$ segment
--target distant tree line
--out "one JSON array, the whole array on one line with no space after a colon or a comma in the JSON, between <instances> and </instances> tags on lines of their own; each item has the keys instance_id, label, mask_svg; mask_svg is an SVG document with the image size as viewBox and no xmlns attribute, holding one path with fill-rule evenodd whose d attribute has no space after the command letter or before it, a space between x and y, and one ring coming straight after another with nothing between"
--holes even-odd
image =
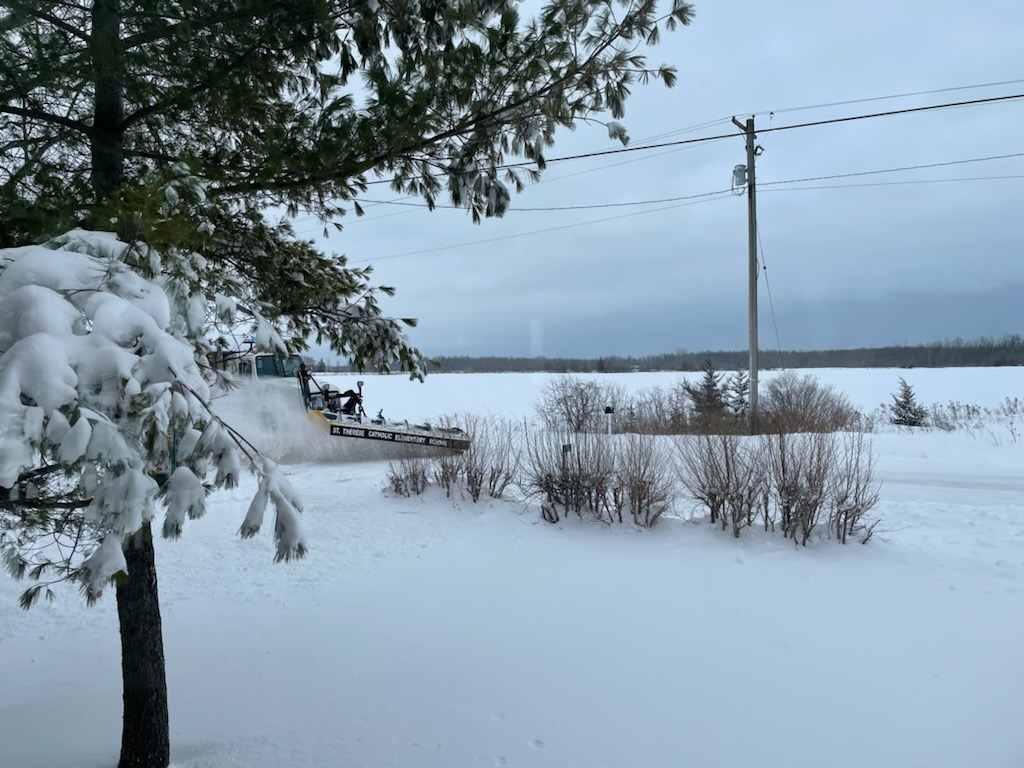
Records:
<instances>
[{"instance_id":1,"label":"distant tree line","mask_svg":"<svg viewBox=\"0 0 1024 768\"><path fill-rule=\"evenodd\" d=\"M977 367L1024 365L1024 336L1013 334L996 339L987 337L971 340L959 338L916 345L903 345L868 348L794 351L761 350L759 358L760 369L833 368L902 368ZM466 356L441 356L433 358L439 371L476 373L489 372L551 372L555 373L657 371L700 371L707 361L719 370L739 370L748 367L749 357L747 351L711 351L691 352L681 350L671 353L643 356L606 356L597 358Z\"/></svg>"}]
</instances>

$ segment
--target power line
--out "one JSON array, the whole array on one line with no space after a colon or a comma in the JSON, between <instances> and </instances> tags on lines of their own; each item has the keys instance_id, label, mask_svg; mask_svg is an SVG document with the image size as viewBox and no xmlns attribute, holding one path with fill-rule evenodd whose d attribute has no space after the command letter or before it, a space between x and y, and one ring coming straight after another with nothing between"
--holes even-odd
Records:
<instances>
[{"instance_id":1,"label":"power line","mask_svg":"<svg viewBox=\"0 0 1024 768\"><path fill-rule=\"evenodd\" d=\"M923 112L949 108L1002 102L1024 98L1024 93L1011 95L894 110L883 112L842 117L764 129L758 132L765 133L890 116ZM905 167L772 182L760 182L758 187L825 180L946 166L1024 156L1023 152L1002 155ZM736 134L689 139L641 147L627 147L549 159L547 163L667 147L678 147L704 142L735 138ZM523 208L517 210L568 210L601 207L619 207L623 205L657 204L664 201L643 201L634 203L589 206L569 206L533 209ZM395 201L367 201L378 205L397 204L419 207L429 207L425 204L415 203L402 203L400 198ZM521 167L529 163L518 163L504 168ZM458 206L439 205L434 207L453 208Z\"/></svg>"},{"instance_id":2,"label":"power line","mask_svg":"<svg viewBox=\"0 0 1024 768\"><path fill-rule=\"evenodd\" d=\"M712 127L720 123L724 123L729 121L729 116L724 116L720 118L693 125L688 127L665 132L641 140L633 141L634 145L641 145L653 141L675 135L690 133L694 131Z\"/></svg>"},{"instance_id":3,"label":"power line","mask_svg":"<svg viewBox=\"0 0 1024 768\"><path fill-rule=\"evenodd\" d=\"M599 208L650 205L678 200L687 202L597 219L466 242L394 254L356 263L366 263L437 252L557 231L673 209L732 196L732 189L695 194L676 198L572 207L568 206L536 209L545 211L584 208ZM862 176L906 170L911 170L1023 156L1024 152L1005 155L993 156L902 167L816 177L814 179L835 179ZM949 181L1024 178L1024 174L1005 176L981 177L938 180L915 180L849 185L826 185L815 187L802 187L789 189L778 186L768 191L791 191L866 186L879 186L897 184L930 183L938 181ZM781 185L799 183L813 179L793 179L758 184ZM763 249L758 232L759 244Z\"/></svg>"},{"instance_id":4,"label":"power line","mask_svg":"<svg viewBox=\"0 0 1024 768\"><path fill-rule=\"evenodd\" d=\"M604 150L600 150L574 155L544 159L547 165L556 162L572 161L589 158L638 152L671 147L677 147L735 138L735 133L706 137L702 137L638 146L626 147ZM494 170L512 170L534 165L534 161L522 161L524 162L513 163L496 166ZM366 185L387 184L394 182L395 178L369 181ZM435 174L438 178L442 174Z\"/></svg>"},{"instance_id":5,"label":"power line","mask_svg":"<svg viewBox=\"0 0 1024 768\"><path fill-rule=\"evenodd\" d=\"M944 161L899 167L766 182L758 182L758 187L783 185L872 175L942 167L1020 157L1024 157L1024 152L1000 155ZM626 207L662 204L716 195L718 191L666 198L618 202L559 206L525 207L515 206L509 208L509 212L548 212ZM429 204L421 202L404 202L400 200L392 201L364 201L378 205L391 205L415 208L428 208ZM462 206L443 204L435 204L434 208L458 210L463 210ZM985 178L1005 178L1003 177L981 177Z\"/></svg>"},{"instance_id":6,"label":"power line","mask_svg":"<svg viewBox=\"0 0 1024 768\"><path fill-rule=\"evenodd\" d=\"M752 115L777 114L838 106L842 106L903 98L993 87L1024 83L1024 79L1014 79L1001 81L969 85L949 87L887 95L854 99L778 109L760 111L752 113Z\"/></svg>"},{"instance_id":7,"label":"power line","mask_svg":"<svg viewBox=\"0 0 1024 768\"><path fill-rule=\"evenodd\" d=\"M780 181L758 182L758 187L788 184L872 175L949 166L1013 158L1024 157L1024 152L992 156L931 163L867 171L795 179Z\"/></svg>"},{"instance_id":8,"label":"power line","mask_svg":"<svg viewBox=\"0 0 1024 768\"><path fill-rule=\"evenodd\" d=\"M732 114L749 114L753 116L782 114L786 113L838 106L843 106L912 97L1004 86L1024 83L1024 78L946 87L884 95L866 97L792 107L737 113ZM648 141L688 132L701 128L710 127L721 122L728 122L731 116L727 115L716 120L711 120L690 128L662 133L636 143L644 143Z\"/></svg>"},{"instance_id":9,"label":"power line","mask_svg":"<svg viewBox=\"0 0 1024 768\"><path fill-rule=\"evenodd\" d=\"M692 145L674 148L651 155L603 165L553 177L544 176L532 186L539 186L561 180L641 161L660 157L693 147ZM681 129L652 137L646 141L664 136L687 133L719 123L728 118L724 118ZM365 202L377 205L387 205L402 204L398 202L415 196L408 195L392 201L383 201L371 200ZM435 204L433 208L451 208L464 209L464 206L458 206L442 204ZM559 210L544 208L525 208L516 206L515 210ZM426 203L419 202L403 204L417 207L429 207ZM385 218L386 215L369 219L360 218L353 221L373 220L377 218ZM635 147L641 149L646 147ZM387 214L391 216L397 214Z\"/></svg>"},{"instance_id":10,"label":"power line","mask_svg":"<svg viewBox=\"0 0 1024 768\"><path fill-rule=\"evenodd\" d=\"M757 132L763 134L812 127L901 115L1004 102L1024 98L1024 93L905 108L865 114L852 115L762 129ZM736 133L725 134L666 142L636 147L624 147L545 159L546 164L578 160L587 158L614 155L730 139L738 137ZM532 160L496 166L496 170L510 170L534 165ZM394 183L395 178L366 182L369 185Z\"/></svg>"},{"instance_id":11,"label":"power line","mask_svg":"<svg viewBox=\"0 0 1024 768\"><path fill-rule=\"evenodd\" d=\"M882 112L841 117L784 126L772 127L760 130L760 134L889 116L995 103L1024 98L1024 93L893 110ZM691 145L735 138L735 133L628 147L624 147L547 159L546 163L560 162L673 147L678 148ZM859 103L904 97L1020 83L1024 78L966 86L960 86L884 96L775 110L779 112L796 111L818 107ZM723 118L692 126L678 131L683 133L722 122ZM530 166L531 161L498 166L499 171ZM407 195L394 201L369 201L376 205L392 204L413 196ZM561 177L550 178L545 181L553 181L571 176L604 169L596 168ZM369 181L368 185L392 183L395 178ZM368 219L385 218L402 214L396 213ZM620 164L612 164L604 167L614 167Z\"/></svg>"},{"instance_id":12,"label":"power line","mask_svg":"<svg viewBox=\"0 0 1024 768\"><path fill-rule=\"evenodd\" d=\"M975 177L960 177L936 179L923 179L896 181L842 184L774 188L760 191L765 192L787 192L832 189L861 188L906 185L961 182L966 181L982 181L1024 179L1024 174L1016 175L983 176Z\"/></svg>"},{"instance_id":13,"label":"power line","mask_svg":"<svg viewBox=\"0 0 1024 768\"><path fill-rule=\"evenodd\" d=\"M534 207L510 207L508 211L527 212L546 212L614 208L660 204L706 197L719 194L719 191L666 198L637 201L630 201L610 203L586 204L562 206ZM429 207L425 203L405 203L395 202L394 205L411 206L422 208ZM435 205L436 208L463 210L463 206L447 205Z\"/></svg>"},{"instance_id":14,"label":"power line","mask_svg":"<svg viewBox=\"0 0 1024 768\"><path fill-rule=\"evenodd\" d=\"M369 208L376 207L382 205L390 205L400 201L414 198L416 195L410 195L401 196L390 201L357 201L361 204L365 203L364 207ZM315 214L308 214L296 217L291 220L293 224L310 220L317 220L320 218ZM384 214L386 215L370 217L369 221L378 218L385 218L400 214ZM362 220L362 217L346 222L348 224ZM307 232L316 230L304 230Z\"/></svg>"},{"instance_id":15,"label":"power line","mask_svg":"<svg viewBox=\"0 0 1024 768\"><path fill-rule=\"evenodd\" d=\"M682 207L703 203L732 196L731 190L727 189L693 196L689 201L672 205L624 214L551 227L455 244L394 254L358 262L356 263L374 263L395 258L443 251L501 241L595 224Z\"/></svg>"},{"instance_id":16,"label":"power line","mask_svg":"<svg viewBox=\"0 0 1024 768\"><path fill-rule=\"evenodd\" d=\"M544 177L536 184L543 184L583 175L589 173L596 172L633 163L648 160L689 149L696 148L699 144L691 144L671 148L665 151L602 165L574 172L552 177ZM644 149L647 147L638 147L638 149ZM722 121L713 121L716 123Z\"/></svg>"},{"instance_id":17,"label":"power line","mask_svg":"<svg viewBox=\"0 0 1024 768\"><path fill-rule=\"evenodd\" d=\"M557 176L544 176L532 186L536 186L629 164L652 159L692 148L696 145L690 145L671 148L667 151L607 164ZM634 143L634 147L643 143L667 136L691 132L712 126L728 120L728 117L713 120L646 138ZM360 217L349 220L344 226L415 213L411 210L369 217ZM406 195L390 201L359 200L373 206L403 204L399 202L416 196ZM461 206L435 204L434 208L455 209L465 209ZM429 208L426 203L407 203L410 207ZM538 211L555 209L539 208L527 208L515 207L519 211L527 210ZM301 230L298 235L312 233L320 228ZM301 220L312 219L316 216L304 216Z\"/></svg>"}]
</instances>

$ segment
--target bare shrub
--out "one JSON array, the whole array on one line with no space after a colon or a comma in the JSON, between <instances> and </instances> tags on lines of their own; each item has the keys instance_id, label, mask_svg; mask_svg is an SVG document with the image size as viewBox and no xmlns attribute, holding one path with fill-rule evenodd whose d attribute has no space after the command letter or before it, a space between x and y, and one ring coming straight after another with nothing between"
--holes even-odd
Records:
<instances>
[{"instance_id":1,"label":"bare shrub","mask_svg":"<svg viewBox=\"0 0 1024 768\"><path fill-rule=\"evenodd\" d=\"M386 477L388 485L394 493L408 497L412 495L421 495L427 487L430 474L431 460L427 457L420 455L408 455L397 459L389 460L388 471Z\"/></svg>"},{"instance_id":2,"label":"bare shrub","mask_svg":"<svg viewBox=\"0 0 1024 768\"><path fill-rule=\"evenodd\" d=\"M958 431L963 432L973 437L984 437L995 445L1000 445L1005 441L1017 444L1024 436L1024 403L1018 398L1006 398L994 407L985 407L953 401L945 404L932 404L928 410L928 423L937 428L947 432Z\"/></svg>"},{"instance_id":3,"label":"bare shrub","mask_svg":"<svg viewBox=\"0 0 1024 768\"><path fill-rule=\"evenodd\" d=\"M502 498L506 490L515 480L521 470L521 442L523 429L515 429L511 421L503 421L493 425L493 439L490 464L487 470L486 483L488 495L493 498Z\"/></svg>"},{"instance_id":4,"label":"bare shrub","mask_svg":"<svg viewBox=\"0 0 1024 768\"><path fill-rule=\"evenodd\" d=\"M792 371L786 371L767 380L760 400L762 432L831 432L850 428L856 425L860 415L844 395L838 392L830 385L823 384L811 375L800 375Z\"/></svg>"},{"instance_id":5,"label":"bare shrub","mask_svg":"<svg viewBox=\"0 0 1024 768\"><path fill-rule=\"evenodd\" d=\"M462 470L468 493L473 501L477 502L485 491L491 498L502 498L506 490L515 479L520 469L521 455L517 437L518 433L511 421L470 417L467 420L467 429L473 436L473 442L463 456Z\"/></svg>"},{"instance_id":6,"label":"bare shrub","mask_svg":"<svg viewBox=\"0 0 1024 768\"><path fill-rule=\"evenodd\" d=\"M782 432L760 436L760 449L768 471L771 503L773 508L771 515L771 527L774 531L776 522L786 536L794 527L795 511L800 493L800 480L802 472L803 455L797 449L791 436Z\"/></svg>"},{"instance_id":7,"label":"bare shrub","mask_svg":"<svg viewBox=\"0 0 1024 768\"><path fill-rule=\"evenodd\" d=\"M463 477L464 471L464 460L462 452L454 450L441 450L440 452L432 451L431 456L431 473L435 482L444 489L447 497L451 497L453 492L457 490ZM440 419L437 426L443 429L459 429L469 434L465 418L452 415L447 415Z\"/></svg>"},{"instance_id":8,"label":"bare shrub","mask_svg":"<svg viewBox=\"0 0 1024 768\"><path fill-rule=\"evenodd\" d=\"M623 511L629 512L635 525L646 528L653 527L670 506L674 495L674 487L665 469L668 464L668 456L663 443L651 435L632 434L616 442L615 484L612 490L612 508L619 523L623 522Z\"/></svg>"},{"instance_id":9,"label":"bare shrub","mask_svg":"<svg viewBox=\"0 0 1024 768\"><path fill-rule=\"evenodd\" d=\"M684 386L686 380L681 380L670 388L653 387L634 394L626 401L616 419L616 432L661 435L682 434L688 431L690 423L689 399Z\"/></svg>"},{"instance_id":10,"label":"bare shrub","mask_svg":"<svg viewBox=\"0 0 1024 768\"><path fill-rule=\"evenodd\" d=\"M726 502L726 468L714 436L709 435L677 436L675 442L677 463L676 464L677 475L684 489L692 498L705 506L709 510L711 524L716 524L722 517L722 512Z\"/></svg>"},{"instance_id":11,"label":"bare shrub","mask_svg":"<svg viewBox=\"0 0 1024 768\"><path fill-rule=\"evenodd\" d=\"M854 431L865 433L876 433L879 429L879 425L885 424L889 424L889 413L887 404L882 404L873 410L865 413L863 411L853 430Z\"/></svg>"},{"instance_id":12,"label":"bare shrub","mask_svg":"<svg viewBox=\"0 0 1024 768\"><path fill-rule=\"evenodd\" d=\"M825 432L792 434L780 432L763 438L773 497L778 517L778 524L784 536L792 538L795 543L805 546L817 526L826 503L830 476L835 466L834 438Z\"/></svg>"},{"instance_id":13,"label":"bare shrub","mask_svg":"<svg viewBox=\"0 0 1024 768\"><path fill-rule=\"evenodd\" d=\"M778 528L797 545L805 546L822 525L843 544L854 536L866 543L878 521L868 520L867 513L877 504L879 497L870 442L863 433L845 432L776 433L753 437L725 434L680 435L675 439L677 476L686 493L709 509L711 522L739 537L743 528L754 526L760 517L767 532Z\"/></svg>"},{"instance_id":14,"label":"bare shrub","mask_svg":"<svg viewBox=\"0 0 1024 768\"><path fill-rule=\"evenodd\" d=\"M610 405L617 413L626 400L623 388L607 383L570 375L564 375L547 382L542 390L534 409L540 420L549 430L571 434L607 432L605 408Z\"/></svg>"},{"instance_id":15,"label":"bare shrub","mask_svg":"<svg viewBox=\"0 0 1024 768\"><path fill-rule=\"evenodd\" d=\"M830 480L836 472L836 461L835 438L832 434L817 432L789 436L796 441L804 455L802 480L795 510L795 527L791 534L800 545L805 546L819 523L827 502Z\"/></svg>"},{"instance_id":16,"label":"bare shrub","mask_svg":"<svg viewBox=\"0 0 1024 768\"><path fill-rule=\"evenodd\" d=\"M560 518L575 514L581 519L585 515L607 522L612 522L609 504L615 473L614 458L608 447L608 440L600 435L582 434L574 435L568 444L556 433L536 430L525 435L524 465L520 481L524 495L540 499L542 518L549 522L558 522Z\"/></svg>"},{"instance_id":17,"label":"bare shrub","mask_svg":"<svg viewBox=\"0 0 1024 768\"><path fill-rule=\"evenodd\" d=\"M464 461L462 454L455 451L444 451L433 458L433 476L436 483L444 489L447 497L452 495L453 490L457 489L459 482L463 475Z\"/></svg>"},{"instance_id":18,"label":"bare shrub","mask_svg":"<svg viewBox=\"0 0 1024 768\"><path fill-rule=\"evenodd\" d=\"M756 443L745 437L741 438L734 435L721 435L717 437L725 453L728 482L726 488L726 510L733 535L738 538L743 527L752 526L758 509L767 492L766 472L762 456L756 449Z\"/></svg>"},{"instance_id":19,"label":"bare shrub","mask_svg":"<svg viewBox=\"0 0 1024 768\"><path fill-rule=\"evenodd\" d=\"M879 486L874 477L875 461L868 441L862 433L842 433L842 446L838 451L829 490L829 516L828 523L830 531L841 543L847 543L849 537L860 535L865 543L870 537L878 519L868 522L865 516L879 501Z\"/></svg>"},{"instance_id":20,"label":"bare shrub","mask_svg":"<svg viewBox=\"0 0 1024 768\"><path fill-rule=\"evenodd\" d=\"M1006 429L1012 443L1018 443L1024 433L1024 402L1017 398L1006 397L995 410L997 416L1002 424Z\"/></svg>"},{"instance_id":21,"label":"bare shrub","mask_svg":"<svg viewBox=\"0 0 1024 768\"><path fill-rule=\"evenodd\" d=\"M683 486L691 497L705 505L709 510L712 523L720 522L723 529L731 528L734 536L738 538L743 528L752 525L759 511L765 504L767 491L765 467L756 443L734 434L700 434L676 439L677 473Z\"/></svg>"},{"instance_id":22,"label":"bare shrub","mask_svg":"<svg viewBox=\"0 0 1024 768\"><path fill-rule=\"evenodd\" d=\"M686 379L679 379L666 392L664 407L664 411L673 434L682 434L690 427L691 415L689 409L689 397L686 391Z\"/></svg>"},{"instance_id":23,"label":"bare shrub","mask_svg":"<svg viewBox=\"0 0 1024 768\"><path fill-rule=\"evenodd\" d=\"M949 432L955 431L959 425L954 421L955 415L949 412L939 404L933 404L929 409L929 414L927 418L928 423L934 427L942 431Z\"/></svg>"}]
</instances>

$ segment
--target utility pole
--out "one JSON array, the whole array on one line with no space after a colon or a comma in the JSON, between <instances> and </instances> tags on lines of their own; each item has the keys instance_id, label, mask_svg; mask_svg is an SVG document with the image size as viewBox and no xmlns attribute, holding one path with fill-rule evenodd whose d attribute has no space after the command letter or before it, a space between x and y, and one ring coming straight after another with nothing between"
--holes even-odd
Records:
<instances>
[{"instance_id":1,"label":"utility pole","mask_svg":"<svg viewBox=\"0 0 1024 768\"><path fill-rule=\"evenodd\" d=\"M748 234L749 267L748 272L748 314L749 336L749 427L751 435L756 433L758 418L758 331L757 292L758 274L756 205L755 160L757 153L755 138L754 117L748 118L743 125L734 116L731 121L745 134L747 157Z\"/></svg>"}]
</instances>

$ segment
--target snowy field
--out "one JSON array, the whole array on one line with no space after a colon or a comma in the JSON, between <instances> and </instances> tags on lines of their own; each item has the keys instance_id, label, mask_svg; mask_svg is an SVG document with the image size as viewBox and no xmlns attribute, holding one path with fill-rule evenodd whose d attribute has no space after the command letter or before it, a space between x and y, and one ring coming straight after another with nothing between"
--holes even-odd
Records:
<instances>
[{"instance_id":1,"label":"snowy field","mask_svg":"<svg viewBox=\"0 0 1024 768\"><path fill-rule=\"evenodd\" d=\"M288 474L303 496L311 555L297 564L273 565L270 533L242 542L236 535L255 483L212 497L208 517L187 525L182 541L157 543L170 695L173 766L177 768L569 766L640 768L1020 768L1024 763L1024 446L1008 436L886 430L872 436L881 486L880 530L867 546L821 541L797 551L789 541L747 529L739 541L705 523L670 518L649 532L573 521L551 527L521 503L447 499L433 488L423 497L393 498L382 492L387 465L370 450L322 438L302 417L297 392L275 385L239 391L219 402L222 411L254 442L289 461ZM26 613L15 605L21 585L0 576L0 766L114 767L119 749L121 695L116 613L112 593L90 609L70 590ZM547 379L541 374L450 375L415 384L400 376L366 377L366 410L417 419L455 413L526 415ZM923 403L957 401L989 407L1024 393L1024 368L814 371L865 409L888 400L902 374ZM602 376L632 390L676 382L678 373ZM355 376L331 380L346 389Z\"/></svg>"}]
</instances>

